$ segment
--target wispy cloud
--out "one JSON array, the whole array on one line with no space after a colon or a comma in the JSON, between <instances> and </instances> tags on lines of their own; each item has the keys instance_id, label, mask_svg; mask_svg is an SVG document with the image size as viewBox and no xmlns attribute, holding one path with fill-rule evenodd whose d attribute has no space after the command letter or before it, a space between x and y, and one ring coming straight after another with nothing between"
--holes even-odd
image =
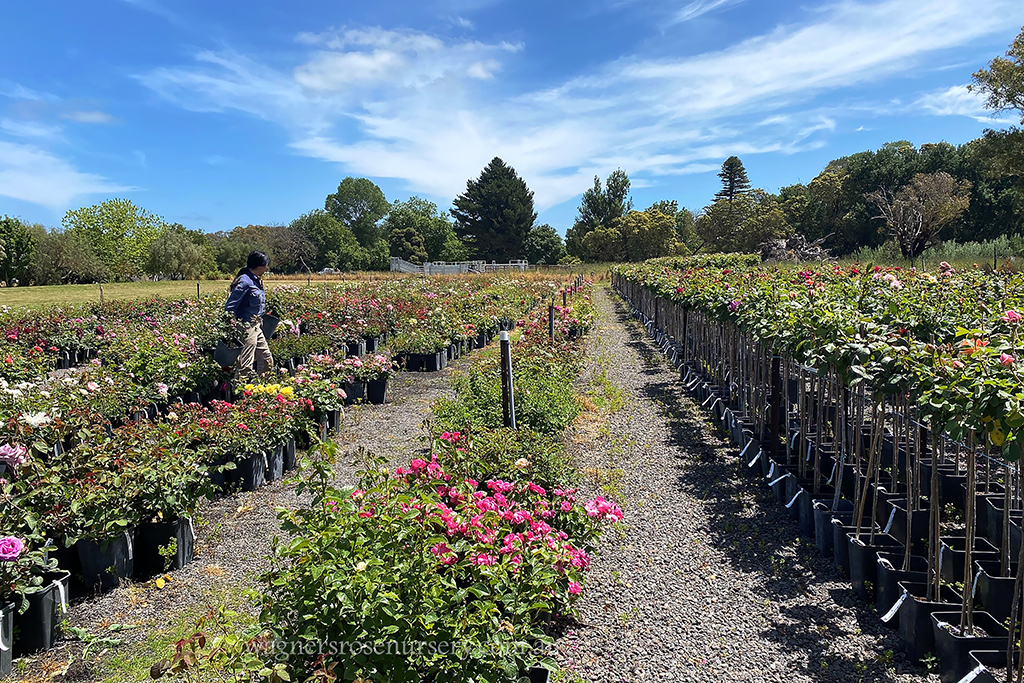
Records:
<instances>
[{"instance_id":1,"label":"wispy cloud","mask_svg":"<svg viewBox=\"0 0 1024 683\"><path fill-rule=\"evenodd\" d=\"M965 116L980 122L994 125L1015 123L1013 119L997 117L997 113L985 107L986 98L978 93L970 91L967 85L958 85L945 90L926 94L911 105L911 109L924 110L932 114L942 116Z\"/></svg>"},{"instance_id":2,"label":"wispy cloud","mask_svg":"<svg viewBox=\"0 0 1024 683\"><path fill-rule=\"evenodd\" d=\"M686 22L717 10L727 8L744 2L744 0L694 0L677 11L672 18L671 23L676 24Z\"/></svg>"},{"instance_id":3,"label":"wispy cloud","mask_svg":"<svg viewBox=\"0 0 1024 683\"><path fill-rule=\"evenodd\" d=\"M462 16L455 15L448 18L448 21L454 26L467 30L472 30L476 28L474 22L469 19Z\"/></svg>"},{"instance_id":4,"label":"wispy cloud","mask_svg":"<svg viewBox=\"0 0 1024 683\"><path fill-rule=\"evenodd\" d=\"M107 194L131 191L136 188L119 185L100 175L80 172L69 162L33 145L0 141L0 195L45 206L57 211L67 208L76 198L97 194Z\"/></svg>"},{"instance_id":5,"label":"wispy cloud","mask_svg":"<svg viewBox=\"0 0 1024 683\"><path fill-rule=\"evenodd\" d=\"M973 0L846 1L805 13L804 22L782 26L727 48L698 55L653 59L638 55L624 57L544 91L512 91L499 74L524 46L452 41L422 33L379 29L343 29L298 36L311 53L289 72L232 52L200 52L196 64L144 73L137 78L155 91L192 111L241 111L285 127L297 153L340 164L350 173L404 180L412 190L442 198L454 196L496 154L515 166L535 190L539 207L546 208L578 195L594 176L621 166L637 177L701 172L730 154L791 153L817 148L838 125L837 116L820 112L816 99L823 93L847 93L853 87L901 76L946 49L970 43L998 31L1016 30L1021 22L1018 0L991 0L982 6ZM724 8L726 1L703 0L685 5L679 15Z\"/></svg>"},{"instance_id":6,"label":"wispy cloud","mask_svg":"<svg viewBox=\"0 0 1024 683\"><path fill-rule=\"evenodd\" d=\"M116 118L104 111L72 111L62 114L62 118L70 120L75 122L89 124L108 124L116 122Z\"/></svg>"},{"instance_id":7,"label":"wispy cloud","mask_svg":"<svg viewBox=\"0 0 1024 683\"><path fill-rule=\"evenodd\" d=\"M17 137L53 139L60 139L62 134L62 129L58 126L49 125L34 121L24 121L8 119L2 119L0 122L0 130L9 135Z\"/></svg>"}]
</instances>

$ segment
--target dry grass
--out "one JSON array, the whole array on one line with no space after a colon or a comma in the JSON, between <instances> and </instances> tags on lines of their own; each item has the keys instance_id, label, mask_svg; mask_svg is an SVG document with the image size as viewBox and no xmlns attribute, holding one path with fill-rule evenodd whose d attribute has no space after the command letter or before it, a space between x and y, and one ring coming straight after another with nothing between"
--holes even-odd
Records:
<instances>
[{"instance_id":1,"label":"dry grass","mask_svg":"<svg viewBox=\"0 0 1024 683\"><path fill-rule=\"evenodd\" d=\"M76 304L101 301L101 287L104 300L144 298L155 296L178 298L195 296L198 284L201 295L214 294L226 296L229 280L210 280L206 281L148 281L79 285L34 286L8 288L0 286L0 305L36 308L57 304ZM353 282L367 282L423 276L385 272L358 272L323 276L317 275L272 275L265 278L269 287L282 284L307 284ZM592 272L598 281L607 280L609 264L586 264L582 266L551 268L543 267L525 272L508 271L512 274L532 282L554 282L559 285L569 283L576 274L584 273L589 277ZM491 276L471 275L449 275L445 276L432 276L432 280L443 281L471 280Z\"/></svg>"}]
</instances>

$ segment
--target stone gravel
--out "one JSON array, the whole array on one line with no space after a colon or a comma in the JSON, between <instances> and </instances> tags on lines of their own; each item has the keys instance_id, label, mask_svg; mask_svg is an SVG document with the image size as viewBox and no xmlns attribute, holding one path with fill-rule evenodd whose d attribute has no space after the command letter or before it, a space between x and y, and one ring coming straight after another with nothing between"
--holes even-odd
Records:
<instances>
[{"instance_id":1,"label":"stone gravel","mask_svg":"<svg viewBox=\"0 0 1024 683\"><path fill-rule=\"evenodd\" d=\"M253 605L243 592L256 586L259 574L269 568L273 537L279 534L276 507L296 507L303 502L292 485L272 481L254 492L236 493L205 504L195 524L197 537L195 562L169 574L170 580L160 589L152 583L125 582L119 589L71 604L67 617L70 624L98 636L118 638L122 643L109 651L93 646L86 663L80 657L85 645L82 641L66 640L51 651L23 659L24 673L13 681L88 681L103 673L102 659L113 660L131 653L130 646L146 640L150 633L167 631L180 622L183 614L197 614L225 601L236 609L252 612ZM387 402L382 406L360 405L346 409L342 432L334 437L339 446L336 483L340 486L355 484L355 474L364 462L363 451L386 457L394 465L405 463L427 448L422 422L429 416L431 403L447 392L451 370L469 362L463 359L454 362L451 369L436 373L398 373L389 384ZM112 624L133 626L127 630L109 631Z\"/></svg>"},{"instance_id":2,"label":"stone gravel","mask_svg":"<svg viewBox=\"0 0 1024 683\"><path fill-rule=\"evenodd\" d=\"M601 483L616 496L626 515L622 526L606 533L579 603L579 619L556 640L557 660L572 673L560 680L596 683L631 681L851 681L938 681L937 677L903 658L897 633L882 625L873 608L858 599L830 562L817 555L813 540L799 537L797 526L785 516L766 485L741 473L737 448L690 397L642 327L628 318L628 309L612 291L601 288L594 297L601 315L589 349L591 367L623 392L622 408L607 415L607 424L579 428L574 451L593 494Z\"/></svg>"}]
</instances>

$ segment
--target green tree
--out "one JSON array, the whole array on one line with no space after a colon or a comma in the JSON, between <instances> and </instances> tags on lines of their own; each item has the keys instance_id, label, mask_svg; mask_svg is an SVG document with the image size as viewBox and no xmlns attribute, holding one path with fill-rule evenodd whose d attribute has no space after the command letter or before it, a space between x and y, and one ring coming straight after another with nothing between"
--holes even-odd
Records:
<instances>
[{"instance_id":1,"label":"green tree","mask_svg":"<svg viewBox=\"0 0 1024 683\"><path fill-rule=\"evenodd\" d=\"M393 230L389 235L390 255L417 264L423 263L427 258L427 253L422 235L413 227L406 227Z\"/></svg>"},{"instance_id":2,"label":"green tree","mask_svg":"<svg viewBox=\"0 0 1024 683\"><path fill-rule=\"evenodd\" d=\"M367 249L376 244L381 238L380 222L388 212L390 207L382 190L369 179L363 178L346 177L339 185L337 191L327 196L324 209L353 233L361 246Z\"/></svg>"},{"instance_id":3,"label":"green tree","mask_svg":"<svg viewBox=\"0 0 1024 683\"><path fill-rule=\"evenodd\" d=\"M142 275L144 267L148 260L150 243L167 228L165 221L160 217L144 210L126 199L112 199L93 206L85 207L67 212L62 221L67 232L85 238L105 264L110 278L125 280Z\"/></svg>"},{"instance_id":4,"label":"green tree","mask_svg":"<svg viewBox=\"0 0 1024 683\"><path fill-rule=\"evenodd\" d=\"M990 63L988 69L982 69L973 74L973 84L968 88L981 93L987 97L987 107L997 111L1014 110L1021 118L1021 123L1024 124L1024 27L1007 50L1006 57L996 57Z\"/></svg>"},{"instance_id":5,"label":"green tree","mask_svg":"<svg viewBox=\"0 0 1024 683\"><path fill-rule=\"evenodd\" d=\"M561 237L553 227L547 224L542 224L531 229L524 243L523 256L532 264L541 264L552 265L557 264L566 254L565 246Z\"/></svg>"},{"instance_id":6,"label":"green tree","mask_svg":"<svg viewBox=\"0 0 1024 683\"><path fill-rule=\"evenodd\" d=\"M732 202L750 190L750 183L741 160L735 156L731 156L723 163L722 168L718 176L722 182L722 188L715 196L716 200L725 200Z\"/></svg>"},{"instance_id":7,"label":"green tree","mask_svg":"<svg viewBox=\"0 0 1024 683\"><path fill-rule=\"evenodd\" d=\"M632 208L632 200L629 196L631 184L627 174L620 168L610 174L606 180L603 189L599 176L594 176L594 186L584 192L574 225L567 230L565 243L568 253L584 260L598 257L587 252L584 242L588 233L600 227L610 228L613 221L627 214ZM597 242L604 243L604 238L599 238Z\"/></svg>"},{"instance_id":8,"label":"green tree","mask_svg":"<svg viewBox=\"0 0 1024 683\"><path fill-rule=\"evenodd\" d=\"M12 287L16 281L21 282L25 281L30 268L35 247L35 240L30 227L14 217L5 216L0 221L0 280Z\"/></svg>"},{"instance_id":9,"label":"green tree","mask_svg":"<svg viewBox=\"0 0 1024 683\"><path fill-rule=\"evenodd\" d=\"M315 209L294 220L289 227L305 236L315 247L316 258L312 261L316 269L327 267L349 270L362 268L365 264L366 256L355 234L331 213L325 210Z\"/></svg>"},{"instance_id":10,"label":"green tree","mask_svg":"<svg viewBox=\"0 0 1024 683\"><path fill-rule=\"evenodd\" d=\"M478 259L503 261L520 257L523 252L523 244L536 219L532 192L512 167L508 166L499 158L495 157L484 169L478 179L468 181L466 191L455 199L451 213L455 219L455 232L465 242L472 244L472 250Z\"/></svg>"},{"instance_id":11,"label":"green tree","mask_svg":"<svg viewBox=\"0 0 1024 683\"><path fill-rule=\"evenodd\" d=\"M654 206L645 211L631 211L624 216L615 220L615 224L623 240L623 249L631 261L640 261L655 257L675 255L678 250L678 241L676 227L676 218L674 214L665 212L665 207Z\"/></svg>"},{"instance_id":12,"label":"green tree","mask_svg":"<svg viewBox=\"0 0 1024 683\"><path fill-rule=\"evenodd\" d=\"M75 284L101 282L107 279L106 266L84 235L67 232L47 231L42 225L32 226L33 236L36 246L29 273L32 283L38 285Z\"/></svg>"},{"instance_id":13,"label":"green tree","mask_svg":"<svg viewBox=\"0 0 1024 683\"><path fill-rule=\"evenodd\" d=\"M169 229L150 243L147 272L159 279L200 279L215 268L210 248L201 243L195 236L190 235L188 230L183 229Z\"/></svg>"},{"instance_id":14,"label":"green tree","mask_svg":"<svg viewBox=\"0 0 1024 683\"><path fill-rule=\"evenodd\" d=\"M435 204L414 195L406 202L395 201L383 223L383 233L389 235L396 230L410 227L414 228L422 235L429 261L460 261L468 258L468 251L458 238L446 212L440 212Z\"/></svg>"}]
</instances>

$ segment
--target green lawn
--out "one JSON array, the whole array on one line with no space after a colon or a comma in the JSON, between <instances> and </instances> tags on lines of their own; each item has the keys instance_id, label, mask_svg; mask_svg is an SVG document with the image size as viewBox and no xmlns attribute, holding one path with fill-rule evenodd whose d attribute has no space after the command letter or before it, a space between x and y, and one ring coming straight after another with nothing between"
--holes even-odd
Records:
<instances>
[{"instance_id":1,"label":"green lawn","mask_svg":"<svg viewBox=\"0 0 1024 683\"><path fill-rule=\"evenodd\" d=\"M0 288L0 304L10 306L42 307L49 304L70 303L100 302L100 285L65 285ZM156 295L177 298L196 295L196 281L164 281L156 282L142 281L129 283L107 283L102 285L104 300L146 297ZM204 294L227 294L228 280L222 281L204 281L200 283L200 291Z\"/></svg>"}]
</instances>

